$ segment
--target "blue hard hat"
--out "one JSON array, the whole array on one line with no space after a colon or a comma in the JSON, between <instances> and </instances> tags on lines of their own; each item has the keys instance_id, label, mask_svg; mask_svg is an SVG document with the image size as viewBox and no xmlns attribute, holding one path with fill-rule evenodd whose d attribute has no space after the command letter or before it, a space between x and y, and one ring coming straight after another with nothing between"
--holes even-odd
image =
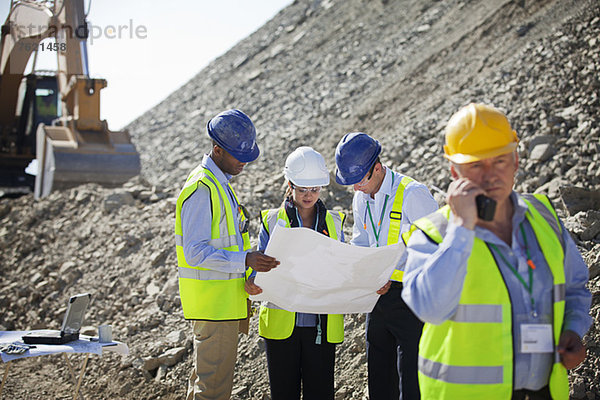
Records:
<instances>
[{"instance_id":1,"label":"blue hard hat","mask_svg":"<svg viewBox=\"0 0 600 400\"><path fill-rule=\"evenodd\" d=\"M345 135L338 144L335 154L336 166L336 182L343 185L352 185L361 181L374 163L381 152L381 146L379 142L363 132L353 132Z\"/></svg>"},{"instance_id":2,"label":"blue hard hat","mask_svg":"<svg viewBox=\"0 0 600 400\"><path fill-rule=\"evenodd\" d=\"M214 140L218 145L224 149L240 162L251 162L258 158L260 152L256 140L256 131L254 125L248 116L241 111L236 109L232 109L223 112L217 115L207 122L207 132L210 138Z\"/></svg>"}]
</instances>

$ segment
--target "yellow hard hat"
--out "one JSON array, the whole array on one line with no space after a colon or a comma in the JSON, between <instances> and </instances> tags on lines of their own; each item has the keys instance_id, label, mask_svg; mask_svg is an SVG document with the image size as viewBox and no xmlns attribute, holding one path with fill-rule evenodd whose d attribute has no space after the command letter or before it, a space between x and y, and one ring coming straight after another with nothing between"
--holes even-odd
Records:
<instances>
[{"instance_id":1,"label":"yellow hard hat","mask_svg":"<svg viewBox=\"0 0 600 400\"><path fill-rule=\"evenodd\" d=\"M446 142L444 146L445 158L457 164L465 164L509 153L516 149L518 142L516 132L512 129L506 116L500 111L488 105L472 103L462 108L451 117L445 129L445 136Z\"/></svg>"}]
</instances>

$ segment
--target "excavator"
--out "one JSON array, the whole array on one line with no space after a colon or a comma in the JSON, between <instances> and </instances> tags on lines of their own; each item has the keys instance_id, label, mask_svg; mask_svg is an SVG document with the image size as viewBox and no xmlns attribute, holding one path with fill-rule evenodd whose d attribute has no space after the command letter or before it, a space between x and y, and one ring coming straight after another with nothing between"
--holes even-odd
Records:
<instances>
[{"instance_id":1,"label":"excavator","mask_svg":"<svg viewBox=\"0 0 600 400\"><path fill-rule=\"evenodd\" d=\"M88 62L87 43L89 31L83 0L11 0L10 12L1 30L0 63L0 188L32 190L36 199L47 196L52 190L68 188L84 183L92 182L111 187L120 185L140 173L140 157L127 131L110 131L106 120L100 120L100 91L108 85L104 79L90 78ZM57 57L57 71L35 71L36 58L41 51L55 52ZM32 73L24 75L33 54Z\"/></svg>"}]
</instances>

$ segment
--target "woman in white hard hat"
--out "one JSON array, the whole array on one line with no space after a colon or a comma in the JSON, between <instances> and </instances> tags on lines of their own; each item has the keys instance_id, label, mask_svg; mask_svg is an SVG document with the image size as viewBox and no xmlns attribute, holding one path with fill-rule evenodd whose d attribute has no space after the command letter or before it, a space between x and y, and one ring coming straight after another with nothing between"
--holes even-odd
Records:
<instances>
[{"instance_id":1,"label":"woman in white hard hat","mask_svg":"<svg viewBox=\"0 0 600 400\"><path fill-rule=\"evenodd\" d=\"M334 399L334 390L335 344L344 341L343 315L320 315L290 312L282 309L271 303L267 302L261 305L259 323L259 335L265 339L272 400L287 400L300 399L301 386L304 399ZM319 198L322 187L329 184L329 173L321 154L309 147L304 146L296 149L286 159L284 173L288 183L283 204L277 209L265 210L261 212L262 225L259 238L259 250L263 251L267 246L269 235L278 220L283 220L287 227L304 227L313 229L336 240L344 241L342 226L345 218L344 213L328 210ZM249 294L258 294L262 292L251 277L246 283L246 289Z\"/></svg>"}]
</instances>

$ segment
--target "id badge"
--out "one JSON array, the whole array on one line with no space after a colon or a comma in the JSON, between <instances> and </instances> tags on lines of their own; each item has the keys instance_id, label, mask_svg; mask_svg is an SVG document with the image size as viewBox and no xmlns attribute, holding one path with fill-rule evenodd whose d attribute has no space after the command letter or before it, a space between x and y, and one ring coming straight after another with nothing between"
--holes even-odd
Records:
<instances>
[{"instance_id":1,"label":"id badge","mask_svg":"<svg viewBox=\"0 0 600 400\"><path fill-rule=\"evenodd\" d=\"M521 336L521 353L552 353L554 349L553 346L553 341L552 324L520 324Z\"/></svg>"}]
</instances>

